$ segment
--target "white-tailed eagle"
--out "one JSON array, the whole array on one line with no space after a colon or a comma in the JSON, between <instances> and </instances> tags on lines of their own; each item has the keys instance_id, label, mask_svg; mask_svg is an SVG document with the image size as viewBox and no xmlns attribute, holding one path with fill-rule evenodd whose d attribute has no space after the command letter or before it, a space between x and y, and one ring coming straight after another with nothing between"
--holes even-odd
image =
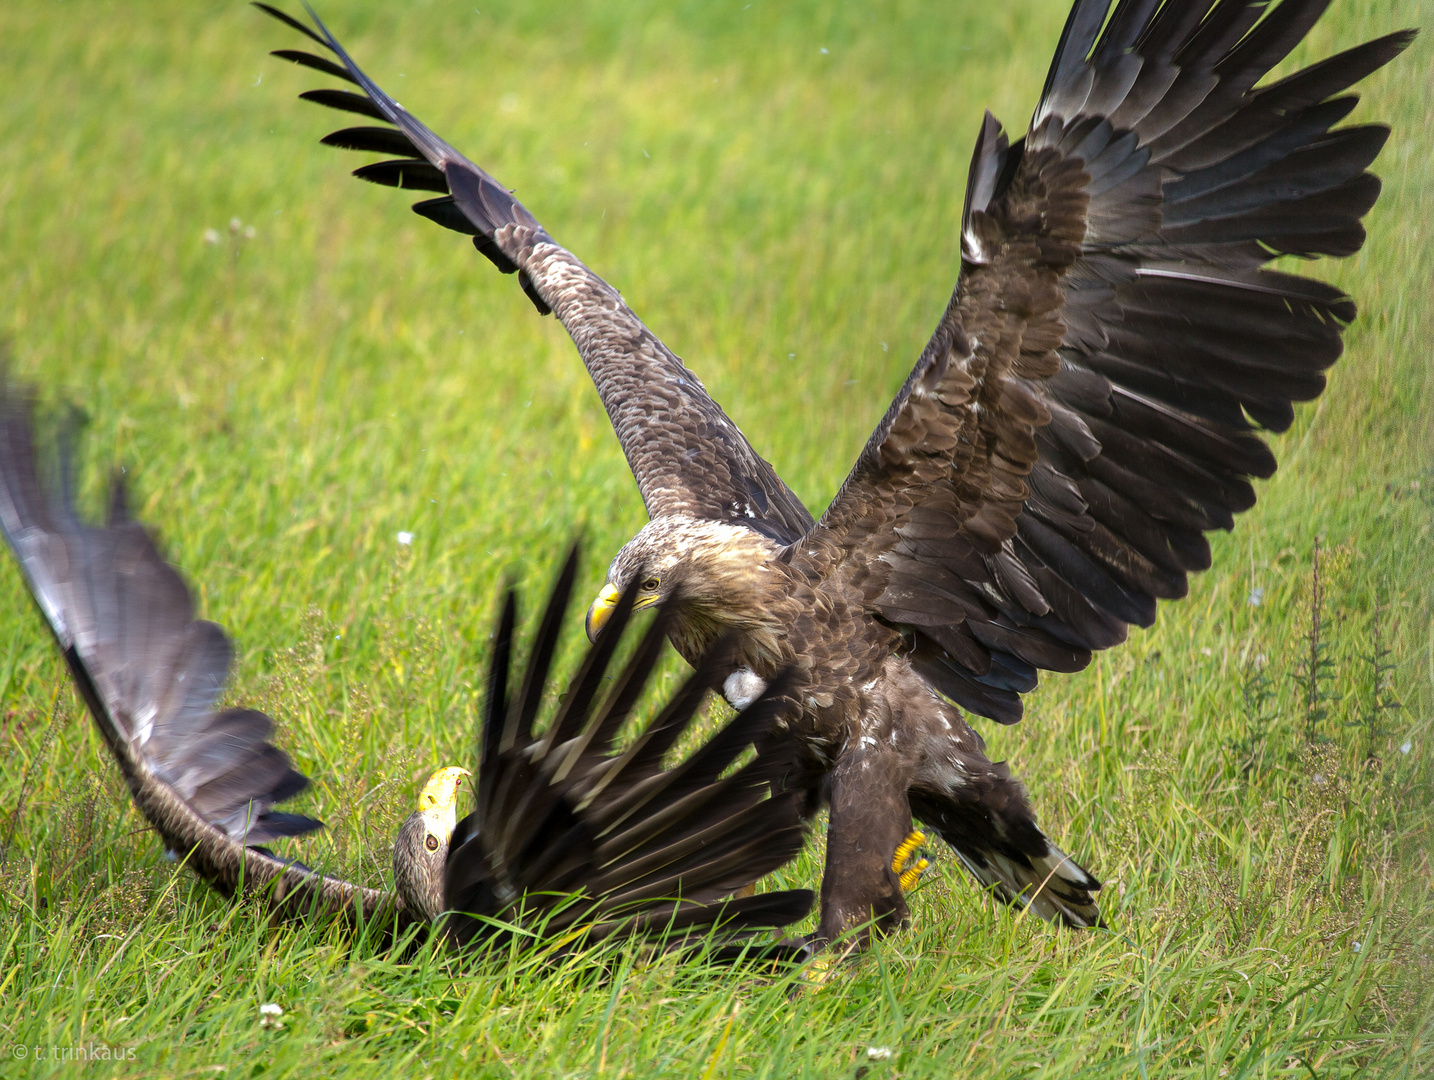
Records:
<instances>
[{"instance_id":1,"label":"white-tailed eagle","mask_svg":"<svg viewBox=\"0 0 1434 1080\"><path fill-rule=\"evenodd\" d=\"M661 651L670 613L658 617L622 668L608 675L623 626L616 625L589 650L549 724L534 732L578 562L574 548L546 605L529 662L514 686L511 656L517 609L510 589L497 626L479 735L475 809L458 820L459 793L470 771L452 766L434 773L394 843L394 893L358 885L275 855L265 845L323 827L317 819L273 810L309 784L272 742L271 718L253 709L215 707L227 680L232 648L221 627L195 618L190 590L142 524L128 516L123 483L115 478L108 523L86 525L75 510L68 476L49 486L40 479L29 395L6 385L0 371L0 530L140 811L165 843L190 869L227 896L241 890L264 897L277 915L328 913L377 924L386 933L437 924L454 943L493 942L521 923L523 939L591 943L616 934L662 935L670 946L713 934L718 958L765 950L778 958L796 958L804 946L753 942L753 932L795 922L809 911L814 897L804 889L736 896L799 852L805 839L796 790L772 794L773 782L791 771L793 755L766 735L785 703L778 688L670 768L669 753L731 666L731 652L715 651L635 739L622 736ZM626 625L636 596L633 589L612 621ZM756 740L766 748L733 769Z\"/></svg>"},{"instance_id":2,"label":"white-tailed eagle","mask_svg":"<svg viewBox=\"0 0 1434 1080\"><path fill-rule=\"evenodd\" d=\"M1049 918L1084 927L1098 921L1097 881L1041 833L1020 783L987 756L957 707L1009 724L1042 670L1071 673L1155 618L1157 600L1183 596L1188 574L1210 565L1206 531L1229 528L1277 465L1259 430L1285 431L1296 403L1319 395L1356 305L1336 287L1266 266L1275 257L1353 254L1381 185L1367 170L1389 134L1383 125L1338 126L1357 102L1349 87L1399 54L1414 34L1396 32L1258 86L1305 36L1329 0L1118 0L1075 0L1026 136L1012 143L988 113L978 135L959 226L961 267L951 300L933 335L830 506L815 520L676 356L643 325L615 291L554 238L505 187L425 127L365 76L317 18L313 30L261 3L336 58L284 50L277 55L348 81L359 91L315 90L302 96L382 123L333 132L325 144L390 156L355 172L369 181L434 193L414 210L461 233L567 328L604 401L651 520L616 557L588 620L596 628L635 582L640 605L681 594L671 638L690 661L724 634L736 632L740 659L726 685L733 702L749 701L782 667L796 667L798 712L788 730L805 748L807 779L831 807L820 938L870 920L898 923L906 910L893 853L916 817L938 830L978 881Z\"/></svg>"}]
</instances>

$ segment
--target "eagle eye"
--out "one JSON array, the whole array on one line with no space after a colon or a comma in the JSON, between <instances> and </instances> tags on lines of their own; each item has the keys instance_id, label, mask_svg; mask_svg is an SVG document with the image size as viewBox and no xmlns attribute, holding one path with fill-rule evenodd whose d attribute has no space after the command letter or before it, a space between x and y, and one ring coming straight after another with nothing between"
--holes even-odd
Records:
<instances>
[{"instance_id":1,"label":"eagle eye","mask_svg":"<svg viewBox=\"0 0 1434 1080\"><path fill-rule=\"evenodd\" d=\"M431 834L426 837L425 845L428 851L432 852L437 850L439 846L439 842L437 838Z\"/></svg>"},{"instance_id":2,"label":"eagle eye","mask_svg":"<svg viewBox=\"0 0 1434 1080\"><path fill-rule=\"evenodd\" d=\"M652 592L657 591L660 585L660 580L656 577L649 577L643 581L641 587L643 591Z\"/></svg>"}]
</instances>

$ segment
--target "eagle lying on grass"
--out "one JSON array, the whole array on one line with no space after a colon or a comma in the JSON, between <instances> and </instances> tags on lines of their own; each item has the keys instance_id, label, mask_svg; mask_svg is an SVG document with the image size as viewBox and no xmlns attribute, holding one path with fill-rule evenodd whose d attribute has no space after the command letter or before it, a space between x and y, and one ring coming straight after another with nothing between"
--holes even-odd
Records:
<instances>
[{"instance_id":1,"label":"eagle lying on grass","mask_svg":"<svg viewBox=\"0 0 1434 1080\"><path fill-rule=\"evenodd\" d=\"M798 713L787 722L815 795L831 806L819 939L872 919L895 925L906 913L900 869L890 858L917 818L938 830L978 882L1050 919L1081 927L1098 923L1097 881L1041 833L1022 788L953 706L1011 724L1041 670L1071 673L1155 618L1156 600L1184 596L1188 574L1211 563L1206 531L1229 528L1277 463L1258 431L1288 429L1295 403L1318 396L1356 305L1333 286L1264 267L1277 255L1346 256L1359 249L1380 182L1366 170L1389 134L1383 125L1336 127L1358 100L1346 89L1399 54L1414 32L1393 33L1256 88L1309 31L1329 0L1119 0L1075 0L1027 134L1012 144L988 112L976 141L960 226L961 275L935 332L829 508L815 521L690 373L600 278L554 240L506 188L426 128L367 78L315 16L317 32L264 4L257 5L308 35L338 60L287 50L275 54L354 83L362 93L317 89L302 97L392 125L344 128L325 144L397 156L356 170L363 180L437 193L413 209L461 233L569 331L611 418L652 520L616 556L587 622L599 629L635 583L639 606L679 596L671 640L693 662L722 635L736 632L739 659L724 687L734 705L753 700L782 668L795 667Z\"/></svg>"},{"instance_id":2,"label":"eagle lying on grass","mask_svg":"<svg viewBox=\"0 0 1434 1080\"><path fill-rule=\"evenodd\" d=\"M6 387L0 376L0 528L138 807L171 851L220 892L264 894L280 914L336 913L391 933L438 922L453 943L566 936L583 945L616 935L660 935L672 946L710 935L718 959L758 952L781 959L801 956L802 946L751 942L756 931L794 923L811 909L811 892L795 890L730 898L796 855L805 839L795 791L772 796L772 781L792 769L792 753L775 746L730 770L784 707L778 686L673 768L662 763L732 663L730 653L713 652L645 730L619 750L619 740L662 649L670 612L660 613L620 672L605 675L636 600L634 589L620 602L611 627L590 650L542 734L534 731L578 561L571 553L547 604L521 684L510 686L516 598L509 590L497 626L482 718L475 809L457 821L458 796L469 770L449 766L435 773L397 836L394 853L395 894L354 884L276 856L261 845L322 828L316 819L272 810L309 784L271 742L272 721L249 708L214 708L226 682L232 647L219 625L194 619L191 592L142 524L128 517L123 482L114 480L108 524L101 527L80 522L67 474L51 489L39 481L30 396ZM61 445L62 472L71 455Z\"/></svg>"}]
</instances>

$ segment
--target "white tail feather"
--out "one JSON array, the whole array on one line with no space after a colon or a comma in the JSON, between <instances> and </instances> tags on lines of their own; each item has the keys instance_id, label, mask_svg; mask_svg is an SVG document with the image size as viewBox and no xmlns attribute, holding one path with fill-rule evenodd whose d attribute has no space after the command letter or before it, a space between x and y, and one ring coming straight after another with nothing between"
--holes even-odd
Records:
<instances>
[{"instance_id":1,"label":"white tail feather","mask_svg":"<svg viewBox=\"0 0 1434 1080\"><path fill-rule=\"evenodd\" d=\"M957 854L964 866L983 886L992 887L1000 898L1008 903L1027 908L1043 919L1077 927L1092 927L1100 924L1100 912L1092 894L1100 889L1100 883L1061 850L1048 842L1046 854L1021 863L997 852L985 851L979 853L983 866L957 848Z\"/></svg>"}]
</instances>

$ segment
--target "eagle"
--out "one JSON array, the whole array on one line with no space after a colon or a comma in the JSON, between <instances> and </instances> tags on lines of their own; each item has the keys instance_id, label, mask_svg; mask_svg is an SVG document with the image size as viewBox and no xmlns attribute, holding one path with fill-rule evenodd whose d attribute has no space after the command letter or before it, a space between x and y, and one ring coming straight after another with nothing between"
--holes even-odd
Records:
<instances>
[{"instance_id":1,"label":"eagle","mask_svg":"<svg viewBox=\"0 0 1434 1080\"><path fill-rule=\"evenodd\" d=\"M274 810L309 784L274 743L272 719L253 708L215 706L226 684L233 648L221 627L195 618L191 591L143 525L129 516L123 480L114 478L107 523L85 525L76 509L63 430L58 484L42 483L35 437L33 394L0 380L0 530L136 805L170 851L221 894L257 894L281 917L330 914L377 927L387 938L436 932L457 948L566 939L566 949L619 936L661 937L664 947L705 951L710 958L802 959L807 949L799 940L763 943L755 935L803 919L815 900L807 889L752 894L751 885L800 852L805 839L796 790L773 793L773 781L792 770L792 755L763 735L785 706L780 689L756 703L679 761L665 764L732 663L731 652L713 651L640 732L627 730L663 648L671 612L660 612L619 669L608 672L637 598L631 589L567 686L556 715L537 725L579 560L574 546L546 603L525 670L512 670L517 598L509 588L496 627L479 730L475 808L460 820L457 809L471 770L451 765L434 772L394 841L393 892L352 883L275 854L266 845L323 828L318 819Z\"/></svg>"},{"instance_id":2,"label":"eagle","mask_svg":"<svg viewBox=\"0 0 1434 1080\"><path fill-rule=\"evenodd\" d=\"M1357 308L1338 288L1267 265L1280 256L1346 256L1358 250L1381 183L1368 169L1390 133L1382 124L1339 125L1358 101L1348 88L1401 53L1415 32L1391 33L1259 86L1321 16L1329 0L1074 0L1026 135L1012 142L988 111L976 138L959 225L960 270L946 311L831 504L815 519L680 361L601 278L561 245L503 185L427 128L368 78L312 11L313 28L264 4L256 5L309 36L327 55L285 49L274 54L353 84L300 96L380 122L330 133L324 144L389 156L354 172L367 181L434 193L413 210L461 234L567 329L605 404L650 520L616 555L586 621L596 633L635 586L638 606L678 599L670 638L688 661L733 634L738 658L723 687L733 705L751 703L783 669L796 671L784 736L801 745L807 812L830 805L818 941L861 927L892 928L908 915L899 863L914 817L937 831L980 885L1048 919L1079 927L1098 924L1097 880L1042 833L1021 783L987 753L962 711L1014 724L1041 671L1073 672L1155 619L1157 600L1183 597L1189 574L1211 565L1208 531L1230 528L1277 464L1260 432L1287 430L1295 403L1317 398Z\"/></svg>"}]
</instances>

